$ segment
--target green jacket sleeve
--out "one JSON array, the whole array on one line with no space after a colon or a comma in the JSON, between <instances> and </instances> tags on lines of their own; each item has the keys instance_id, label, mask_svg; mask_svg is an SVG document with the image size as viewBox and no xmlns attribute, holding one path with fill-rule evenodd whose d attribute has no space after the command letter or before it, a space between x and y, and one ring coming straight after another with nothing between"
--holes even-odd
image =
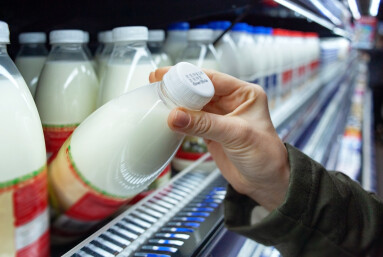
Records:
<instances>
[{"instance_id":1,"label":"green jacket sleeve","mask_svg":"<svg viewBox=\"0 0 383 257\"><path fill-rule=\"evenodd\" d=\"M286 144L289 156L291 172L288 191L284 203L257 223L251 224L250 218L252 209L258 205L255 201L238 193L229 185L227 194L224 202L225 210L225 225L231 230L266 245L274 245L284 257L295 256L326 257L337 256L379 256L383 255L383 205L376 196L363 190L360 185L341 173L329 172L319 164L290 145Z\"/></svg>"}]
</instances>

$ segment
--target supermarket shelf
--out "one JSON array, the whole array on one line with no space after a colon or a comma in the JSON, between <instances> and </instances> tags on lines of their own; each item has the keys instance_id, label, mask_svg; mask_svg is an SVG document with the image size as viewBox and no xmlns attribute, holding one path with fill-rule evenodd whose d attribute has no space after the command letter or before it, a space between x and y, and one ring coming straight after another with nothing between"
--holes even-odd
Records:
<instances>
[{"instance_id":1,"label":"supermarket shelf","mask_svg":"<svg viewBox=\"0 0 383 257\"><path fill-rule=\"evenodd\" d=\"M373 130L372 97L372 93L370 89L364 94L363 112L362 139L363 139L362 148L362 176L361 181L362 185L365 190L372 191L377 192L375 161L374 162L375 154L373 135Z\"/></svg>"},{"instance_id":2,"label":"supermarket shelf","mask_svg":"<svg viewBox=\"0 0 383 257\"><path fill-rule=\"evenodd\" d=\"M341 86L329 105L327 106L326 110L316 128L303 150L306 154L314 159L320 163L326 163L328 155L326 155L329 151L331 149L334 136L337 135L338 127L344 127L345 121L347 121L343 118L345 115L341 110L348 110L350 105L350 95L353 91L354 86L349 86L355 83L346 80L347 81L343 81ZM350 72L351 74L355 74L355 68L354 71Z\"/></svg>"}]
</instances>

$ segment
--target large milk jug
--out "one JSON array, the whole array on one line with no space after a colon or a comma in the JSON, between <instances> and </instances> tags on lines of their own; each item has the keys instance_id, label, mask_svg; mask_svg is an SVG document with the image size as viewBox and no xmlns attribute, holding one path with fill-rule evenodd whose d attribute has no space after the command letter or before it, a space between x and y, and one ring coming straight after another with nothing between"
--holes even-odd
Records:
<instances>
[{"instance_id":1,"label":"large milk jug","mask_svg":"<svg viewBox=\"0 0 383 257\"><path fill-rule=\"evenodd\" d=\"M186 47L187 43L187 41L188 31L190 27L189 23L185 22L178 22L170 25L168 27L166 40L164 44L164 51L169 55L173 62L175 62L177 58L182 52Z\"/></svg>"},{"instance_id":2,"label":"large milk jug","mask_svg":"<svg viewBox=\"0 0 383 257\"><path fill-rule=\"evenodd\" d=\"M37 88L38 79L48 54L48 50L45 46L46 40L46 34L42 32L31 32L29 33L21 33L19 36L19 42L21 46L15 60L15 63L20 72L27 84L30 90L33 97L35 96L36 86Z\"/></svg>"},{"instance_id":3,"label":"large milk jug","mask_svg":"<svg viewBox=\"0 0 383 257\"><path fill-rule=\"evenodd\" d=\"M190 29L188 35L188 44L185 50L181 54L178 59L178 61L183 61L191 63L201 68L220 70L220 66L216 54L216 52L212 44L213 38L213 32L211 29L201 28L196 29ZM174 168L179 171L185 168L200 157L207 152L207 147L203 139L199 137L187 136L181 146L172 163ZM211 171L215 166L213 160L210 158L201 165L199 166L202 170Z\"/></svg>"},{"instance_id":4,"label":"large milk jug","mask_svg":"<svg viewBox=\"0 0 383 257\"><path fill-rule=\"evenodd\" d=\"M208 103L214 94L214 88L209 78L198 68L188 63L179 63L167 72L162 81L138 88L128 93L115 98L99 108L83 122L79 126L63 145L56 157L49 165L49 172L52 191L51 197L58 215L53 224L53 230L65 231L65 234L75 236L83 233L100 221L111 215L134 196L145 189L161 172L168 164L185 136L170 130L167 123L168 115L173 108L180 106L194 110L199 110Z\"/></svg>"},{"instance_id":5,"label":"large milk jug","mask_svg":"<svg viewBox=\"0 0 383 257\"><path fill-rule=\"evenodd\" d=\"M149 78L150 72L154 71L156 68L146 44L148 39L148 28L141 26L132 26L130 27L121 27L113 29L113 34L114 46L112 54L108 61L105 73L100 82L101 85L98 105L100 106L110 100L138 87L149 83Z\"/></svg>"},{"instance_id":6,"label":"large milk jug","mask_svg":"<svg viewBox=\"0 0 383 257\"><path fill-rule=\"evenodd\" d=\"M236 46L234 42L229 33L225 33L218 41L215 46L216 51L218 60L220 64L220 68L222 72L226 73L235 77L239 78L240 74L240 61L238 51ZM209 23L209 27L214 31L213 37L215 41L225 30L231 26L231 22L227 21L215 21Z\"/></svg>"},{"instance_id":7,"label":"large milk jug","mask_svg":"<svg viewBox=\"0 0 383 257\"><path fill-rule=\"evenodd\" d=\"M168 55L164 52L163 47L165 36L165 32L162 30L149 30L149 32L148 47L151 53L153 60L157 67L171 66L172 65L172 61Z\"/></svg>"},{"instance_id":8,"label":"large milk jug","mask_svg":"<svg viewBox=\"0 0 383 257\"><path fill-rule=\"evenodd\" d=\"M8 55L6 46L9 42L9 32L7 23L0 22L0 118L2 123L0 137L0 241L0 256L16 256L49 257L49 222L47 192L47 178L45 149L43 133L38 113L31 94L27 86L16 67Z\"/></svg>"},{"instance_id":9,"label":"large milk jug","mask_svg":"<svg viewBox=\"0 0 383 257\"><path fill-rule=\"evenodd\" d=\"M97 70L97 74L100 82L101 82L104 75L107 67L107 63L113 51L114 44L112 33L112 31L105 31L103 34L104 47L103 45L101 52L97 55L95 57L97 64L96 63ZM101 93L101 88L100 91Z\"/></svg>"},{"instance_id":10,"label":"large milk jug","mask_svg":"<svg viewBox=\"0 0 383 257\"><path fill-rule=\"evenodd\" d=\"M98 83L96 75L89 59L83 49L84 39L82 30L57 30L50 33L50 41L52 47L39 79L36 95L36 103L40 116L43 127L47 151L48 155L56 152L77 126L91 113L95 110L98 91Z\"/></svg>"}]
</instances>

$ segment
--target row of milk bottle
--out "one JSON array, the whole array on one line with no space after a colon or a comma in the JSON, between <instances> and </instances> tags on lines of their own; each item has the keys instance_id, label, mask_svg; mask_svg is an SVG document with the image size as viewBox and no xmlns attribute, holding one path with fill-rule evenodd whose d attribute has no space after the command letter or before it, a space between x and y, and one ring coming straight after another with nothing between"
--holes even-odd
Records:
<instances>
[{"instance_id":1,"label":"row of milk bottle","mask_svg":"<svg viewBox=\"0 0 383 257\"><path fill-rule=\"evenodd\" d=\"M219 70L226 73L244 80L259 84L264 88L268 95L272 108L276 101L285 100L292 90L301 86L317 73L320 54L318 34L312 33L307 33L262 27L257 27L251 26L245 23L238 23L233 26L230 31L217 41L214 46L210 43L214 41L232 25L227 21L215 21L204 25L196 26L207 35L211 29L213 36L208 40L208 35L204 39L206 44L210 44L212 55L218 63ZM170 25L168 32L168 36L165 43L164 49L174 61L184 60L191 51L190 38L188 43L188 37L199 29L189 29L188 23L183 22ZM213 66L206 64L206 68L217 68ZM198 41L198 35L193 35L194 40Z\"/></svg>"},{"instance_id":2,"label":"row of milk bottle","mask_svg":"<svg viewBox=\"0 0 383 257\"><path fill-rule=\"evenodd\" d=\"M49 107L55 101L48 89L40 90L45 97L36 97L37 105L47 115L41 114L44 127L47 149L51 153L55 152L80 122L96 108L104 104L115 97L147 83L149 73L157 67L165 66L181 61L186 61L203 68L219 70L241 79L257 83L263 86L268 95L271 107L288 97L294 88L304 84L317 71L319 56L318 39L315 34L294 32L284 30L250 26L244 23L238 23L213 46L212 42L232 25L227 21L215 21L191 30L188 23L184 22L173 24L169 27L166 40L163 30L155 30L148 33L146 27L124 27L100 33L99 37L100 45L96 52L93 65L82 65L83 69L74 76L69 76L70 72L62 75L62 81L57 83L58 88L50 87L62 101L58 100L59 105L54 108ZM202 139L197 137L187 137L176 154L173 164L176 170L181 170L207 152L207 148ZM58 90L64 85L68 84L66 78L71 77L70 83L76 84L80 77L85 78L89 85L96 84L92 73L91 66L96 68L98 80L98 93L93 90L96 86L82 87L83 98L75 93L70 95L68 90ZM214 167L214 162L210 159L201 166L208 171ZM82 47L89 62L90 52L83 40ZM51 76L56 79L56 75L52 72L43 72L42 77ZM48 77L40 87L44 88L43 84L51 84ZM80 107L80 111L72 116L73 110ZM55 46L53 41L51 55ZM68 34L65 40L69 40ZM63 42L65 46L69 42ZM61 74L57 66L57 72ZM61 110L61 114L55 115Z\"/></svg>"},{"instance_id":3,"label":"row of milk bottle","mask_svg":"<svg viewBox=\"0 0 383 257\"><path fill-rule=\"evenodd\" d=\"M210 101L214 94L214 88L208 76L199 68L189 63L182 62L171 68L159 82L140 87L127 94L121 94L87 115L90 109L96 109L97 81L92 65L84 49L83 33L79 31L54 31L49 35L52 46L39 79L36 95L36 105L24 80L7 53L6 45L9 41L9 29L6 23L0 21L0 118L5 124L0 135L1 170L0 177L0 236L2 240L0 251L4 256L49 256L49 236L62 236L73 239L92 228L96 224L112 214L151 183L166 167L185 137L170 130L167 124L167 117L172 109L179 106L193 110L199 110ZM48 131L54 140L57 132L67 131L73 127L74 130L49 160L47 171L44 135ZM49 233L48 195L47 187L54 217ZM136 45L128 47L140 52L141 37ZM122 36L126 34L122 28L115 31ZM119 49L118 54L126 54L127 50ZM91 94L91 100L84 100L84 96ZM42 104L47 104L48 108L41 110ZM60 81L64 83L61 87L57 85ZM63 136L58 134L59 140L63 140ZM56 116L51 114L59 109ZM136 56L131 62L138 61ZM67 121L71 116L76 119ZM82 106L83 100L87 105Z\"/></svg>"}]
</instances>

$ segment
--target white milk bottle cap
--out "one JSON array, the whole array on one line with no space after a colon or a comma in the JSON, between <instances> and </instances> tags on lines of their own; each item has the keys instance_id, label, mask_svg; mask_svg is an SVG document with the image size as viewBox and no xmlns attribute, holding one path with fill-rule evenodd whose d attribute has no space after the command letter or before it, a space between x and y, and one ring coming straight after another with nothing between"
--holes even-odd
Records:
<instances>
[{"instance_id":1,"label":"white milk bottle cap","mask_svg":"<svg viewBox=\"0 0 383 257\"><path fill-rule=\"evenodd\" d=\"M207 29L204 28L200 29L190 29L188 32L188 40L191 41L212 41L213 39L213 30L211 29Z\"/></svg>"},{"instance_id":2,"label":"white milk bottle cap","mask_svg":"<svg viewBox=\"0 0 383 257\"><path fill-rule=\"evenodd\" d=\"M196 110L201 110L211 99L214 95L214 86L209 78L201 69L196 66L186 62L180 62L174 66L164 75L163 80L168 93L177 105L185 107L189 109Z\"/></svg>"},{"instance_id":3,"label":"white milk bottle cap","mask_svg":"<svg viewBox=\"0 0 383 257\"><path fill-rule=\"evenodd\" d=\"M51 31L49 36L50 38L50 44L61 43L84 43L84 32L81 30L53 30L55 31Z\"/></svg>"},{"instance_id":4,"label":"white milk bottle cap","mask_svg":"<svg viewBox=\"0 0 383 257\"><path fill-rule=\"evenodd\" d=\"M19 36L19 42L20 44L37 43L46 43L46 34L43 32L27 32L25 33L20 33Z\"/></svg>"},{"instance_id":5,"label":"white milk bottle cap","mask_svg":"<svg viewBox=\"0 0 383 257\"><path fill-rule=\"evenodd\" d=\"M9 30L8 24L6 22L0 21L0 43L10 43L9 38L10 33Z\"/></svg>"},{"instance_id":6,"label":"white milk bottle cap","mask_svg":"<svg viewBox=\"0 0 383 257\"><path fill-rule=\"evenodd\" d=\"M144 26L128 26L124 27L120 27L112 29L114 43L115 42L134 41L147 41L148 39L148 28Z\"/></svg>"},{"instance_id":7,"label":"white milk bottle cap","mask_svg":"<svg viewBox=\"0 0 383 257\"><path fill-rule=\"evenodd\" d=\"M83 31L84 39L84 43L89 43L90 35L89 37L89 32L85 31Z\"/></svg>"},{"instance_id":8,"label":"white milk bottle cap","mask_svg":"<svg viewBox=\"0 0 383 257\"><path fill-rule=\"evenodd\" d=\"M152 42L156 42L163 41L165 38L165 34L164 30L149 30L149 37L148 41Z\"/></svg>"}]
</instances>

